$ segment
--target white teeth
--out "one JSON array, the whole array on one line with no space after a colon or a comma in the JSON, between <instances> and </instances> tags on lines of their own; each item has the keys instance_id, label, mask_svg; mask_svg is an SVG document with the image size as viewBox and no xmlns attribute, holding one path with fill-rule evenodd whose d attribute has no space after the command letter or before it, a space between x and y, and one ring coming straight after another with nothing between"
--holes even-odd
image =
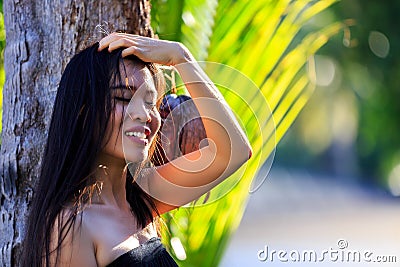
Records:
<instances>
[{"instance_id":1,"label":"white teeth","mask_svg":"<svg viewBox=\"0 0 400 267\"><path fill-rule=\"evenodd\" d=\"M125 132L125 135L128 136L133 136L137 137L141 139L145 139L146 137L146 135L144 133L140 132Z\"/></svg>"}]
</instances>

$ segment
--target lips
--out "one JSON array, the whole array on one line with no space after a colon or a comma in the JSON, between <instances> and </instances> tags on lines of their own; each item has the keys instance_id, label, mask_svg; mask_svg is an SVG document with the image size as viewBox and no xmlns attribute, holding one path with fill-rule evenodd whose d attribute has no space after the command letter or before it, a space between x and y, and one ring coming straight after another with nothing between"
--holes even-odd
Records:
<instances>
[{"instance_id":1,"label":"lips","mask_svg":"<svg viewBox=\"0 0 400 267\"><path fill-rule=\"evenodd\" d=\"M134 126L124 131L125 136L129 138L132 142L142 145L147 145L149 142L149 137L151 133L151 131L149 127L145 126Z\"/></svg>"}]
</instances>

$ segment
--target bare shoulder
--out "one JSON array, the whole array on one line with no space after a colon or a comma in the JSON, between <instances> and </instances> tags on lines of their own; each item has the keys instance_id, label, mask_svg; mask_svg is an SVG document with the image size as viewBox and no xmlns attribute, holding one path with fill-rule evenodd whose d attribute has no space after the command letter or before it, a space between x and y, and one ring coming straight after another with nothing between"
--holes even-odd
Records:
<instances>
[{"instance_id":1,"label":"bare shoulder","mask_svg":"<svg viewBox=\"0 0 400 267\"><path fill-rule=\"evenodd\" d=\"M95 252L92 240L85 221L85 213L81 212L75 215L73 210L67 207L63 209L57 217L54 223L51 236L50 251L53 251L50 255L50 266L97 266L95 255Z\"/></svg>"}]
</instances>

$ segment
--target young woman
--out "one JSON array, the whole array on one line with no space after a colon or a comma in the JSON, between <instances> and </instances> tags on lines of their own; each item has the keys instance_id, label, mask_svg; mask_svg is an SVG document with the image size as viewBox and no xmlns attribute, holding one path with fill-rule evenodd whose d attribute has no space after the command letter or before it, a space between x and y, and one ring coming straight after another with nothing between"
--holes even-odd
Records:
<instances>
[{"instance_id":1,"label":"young woman","mask_svg":"<svg viewBox=\"0 0 400 267\"><path fill-rule=\"evenodd\" d=\"M180 43L158 40L129 34L113 33L73 57L64 72L58 89L40 176L32 205L24 247L23 266L177 266L162 245L158 236L155 220L159 215L190 202L208 191L239 168L251 155L251 148L247 139L220 93L195 61L189 51ZM158 106L164 89L162 76L157 69L157 65L172 65L179 73L196 105L204 124L208 142L198 150L175 159L163 165L155 167L150 163L160 125Z\"/></svg>"}]
</instances>

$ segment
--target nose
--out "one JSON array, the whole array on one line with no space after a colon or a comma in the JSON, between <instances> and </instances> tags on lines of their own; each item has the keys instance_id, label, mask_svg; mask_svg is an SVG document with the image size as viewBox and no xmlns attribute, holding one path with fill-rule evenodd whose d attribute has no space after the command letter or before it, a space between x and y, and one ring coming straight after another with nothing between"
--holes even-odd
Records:
<instances>
[{"instance_id":1,"label":"nose","mask_svg":"<svg viewBox=\"0 0 400 267\"><path fill-rule=\"evenodd\" d=\"M151 122L151 116L148 109L146 108L144 103L131 103L129 108L128 111L128 115L132 121L139 121L144 123L148 123Z\"/></svg>"}]
</instances>

